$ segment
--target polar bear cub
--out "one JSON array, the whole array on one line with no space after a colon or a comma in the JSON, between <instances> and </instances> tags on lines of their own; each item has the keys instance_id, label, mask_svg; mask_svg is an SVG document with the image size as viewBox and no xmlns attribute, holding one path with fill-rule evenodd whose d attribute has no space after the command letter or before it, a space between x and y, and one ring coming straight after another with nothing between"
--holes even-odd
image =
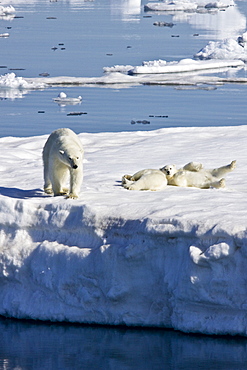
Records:
<instances>
[{"instance_id":1,"label":"polar bear cub","mask_svg":"<svg viewBox=\"0 0 247 370\"><path fill-rule=\"evenodd\" d=\"M44 191L48 194L54 194L54 196L67 195L67 198L78 198L83 178L83 160L84 152L82 144L76 134L71 130L67 128L60 128L51 133L46 142L43 149L44 180ZM70 177L70 185L69 190L66 186Z\"/></svg>"},{"instance_id":2,"label":"polar bear cub","mask_svg":"<svg viewBox=\"0 0 247 370\"><path fill-rule=\"evenodd\" d=\"M213 169L204 169L200 163L191 162L186 165L181 169L177 170L175 165L170 165L164 166L161 170L166 174L167 180L169 185L184 187L195 187L205 189L212 187L215 188L225 188L225 179L221 177L235 169L236 165L236 161L232 161L231 163L225 166Z\"/></svg>"},{"instance_id":3,"label":"polar bear cub","mask_svg":"<svg viewBox=\"0 0 247 370\"><path fill-rule=\"evenodd\" d=\"M166 174L160 170L156 169L146 169L139 171L133 175L124 175L122 178L122 183L123 187L129 190L148 190L155 191L164 189L167 185L167 181Z\"/></svg>"}]
</instances>

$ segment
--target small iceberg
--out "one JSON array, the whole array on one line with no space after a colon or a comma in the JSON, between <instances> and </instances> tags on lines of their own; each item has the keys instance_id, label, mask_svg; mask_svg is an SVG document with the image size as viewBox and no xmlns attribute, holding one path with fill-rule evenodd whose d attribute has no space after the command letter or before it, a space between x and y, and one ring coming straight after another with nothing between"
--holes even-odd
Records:
<instances>
[{"instance_id":1,"label":"small iceberg","mask_svg":"<svg viewBox=\"0 0 247 370\"><path fill-rule=\"evenodd\" d=\"M203 48L196 54L193 56L197 59L204 60L214 59L215 60L226 60L224 59L240 60L247 63L247 32L245 32L236 39L238 40L232 39L233 38L217 41L211 41Z\"/></svg>"},{"instance_id":2,"label":"small iceberg","mask_svg":"<svg viewBox=\"0 0 247 370\"><path fill-rule=\"evenodd\" d=\"M81 103L82 99L81 95L76 98L71 98L67 97L66 93L62 92L55 98L52 100L60 105L73 105Z\"/></svg>"},{"instance_id":3,"label":"small iceberg","mask_svg":"<svg viewBox=\"0 0 247 370\"><path fill-rule=\"evenodd\" d=\"M0 6L0 16L8 15L11 14L15 13L15 8L11 5L9 6Z\"/></svg>"},{"instance_id":4,"label":"small iceberg","mask_svg":"<svg viewBox=\"0 0 247 370\"><path fill-rule=\"evenodd\" d=\"M30 81L30 82L21 77L17 77L12 71L12 73L8 73L4 75L0 75L0 89L17 89L22 90L29 89L41 89L45 87L45 84L43 83Z\"/></svg>"}]
</instances>

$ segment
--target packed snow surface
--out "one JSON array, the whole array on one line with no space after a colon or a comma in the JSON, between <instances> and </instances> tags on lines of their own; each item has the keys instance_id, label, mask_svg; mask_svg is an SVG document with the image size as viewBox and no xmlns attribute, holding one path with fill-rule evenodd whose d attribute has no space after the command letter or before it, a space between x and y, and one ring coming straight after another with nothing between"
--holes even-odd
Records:
<instances>
[{"instance_id":1,"label":"packed snow surface","mask_svg":"<svg viewBox=\"0 0 247 370\"><path fill-rule=\"evenodd\" d=\"M217 334L247 334L247 299L246 288L247 234L246 230L247 210L246 150L247 126L238 127L168 128L155 131L88 134L83 132L79 134L85 150L84 180L78 201L44 195L43 189L42 149L48 135L26 138L4 137L0 139L1 160L0 215L0 315L20 318L87 323L136 325L174 328L184 331ZM128 191L121 186L121 175L130 174L144 168L155 168L174 163L179 167L191 161L202 162L205 168L213 168L228 164L236 158L238 167L226 177L227 188L223 189L210 189L182 188L170 186L161 191Z\"/></svg>"}]
</instances>

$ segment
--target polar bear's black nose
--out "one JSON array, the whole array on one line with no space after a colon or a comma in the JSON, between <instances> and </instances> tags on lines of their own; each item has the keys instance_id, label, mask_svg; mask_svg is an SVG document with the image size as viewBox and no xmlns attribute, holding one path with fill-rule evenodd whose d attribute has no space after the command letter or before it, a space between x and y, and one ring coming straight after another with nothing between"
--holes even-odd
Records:
<instances>
[{"instance_id":1,"label":"polar bear's black nose","mask_svg":"<svg viewBox=\"0 0 247 370\"><path fill-rule=\"evenodd\" d=\"M73 165L73 169L77 169L79 167L77 165Z\"/></svg>"}]
</instances>

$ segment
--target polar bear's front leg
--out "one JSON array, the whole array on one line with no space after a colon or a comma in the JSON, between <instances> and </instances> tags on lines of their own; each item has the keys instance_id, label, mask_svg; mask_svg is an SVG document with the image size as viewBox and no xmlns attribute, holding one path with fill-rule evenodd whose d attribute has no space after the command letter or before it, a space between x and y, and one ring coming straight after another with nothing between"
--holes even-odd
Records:
<instances>
[{"instance_id":1,"label":"polar bear's front leg","mask_svg":"<svg viewBox=\"0 0 247 370\"><path fill-rule=\"evenodd\" d=\"M71 168L70 171L70 191L67 197L67 198L76 199L79 197L79 194L81 186L83 179L83 168L81 167L79 167L75 169Z\"/></svg>"},{"instance_id":2,"label":"polar bear's front leg","mask_svg":"<svg viewBox=\"0 0 247 370\"><path fill-rule=\"evenodd\" d=\"M68 175L68 170L67 166L55 165L52 167L51 174L51 179L54 196L62 196L67 194L68 192L68 190L65 186L67 181Z\"/></svg>"},{"instance_id":3,"label":"polar bear's front leg","mask_svg":"<svg viewBox=\"0 0 247 370\"><path fill-rule=\"evenodd\" d=\"M52 194L53 192L52 188L52 184L49 176L49 165L46 160L45 162L44 160L44 192L47 194Z\"/></svg>"},{"instance_id":4,"label":"polar bear's front leg","mask_svg":"<svg viewBox=\"0 0 247 370\"><path fill-rule=\"evenodd\" d=\"M197 162L190 162L184 166L183 169L184 170L195 172L197 172L203 169L203 165L201 163Z\"/></svg>"},{"instance_id":5,"label":"polar bear's front leg","mask_svg":"<svg viewBox=\"0 0 247 370\"><path fill-rule=\"evenodd\" d=\"M131 180L132 176L130 175L126 175L122 176L122 185L126 184L126 180Z\"/></svg>"}]
</instances>

